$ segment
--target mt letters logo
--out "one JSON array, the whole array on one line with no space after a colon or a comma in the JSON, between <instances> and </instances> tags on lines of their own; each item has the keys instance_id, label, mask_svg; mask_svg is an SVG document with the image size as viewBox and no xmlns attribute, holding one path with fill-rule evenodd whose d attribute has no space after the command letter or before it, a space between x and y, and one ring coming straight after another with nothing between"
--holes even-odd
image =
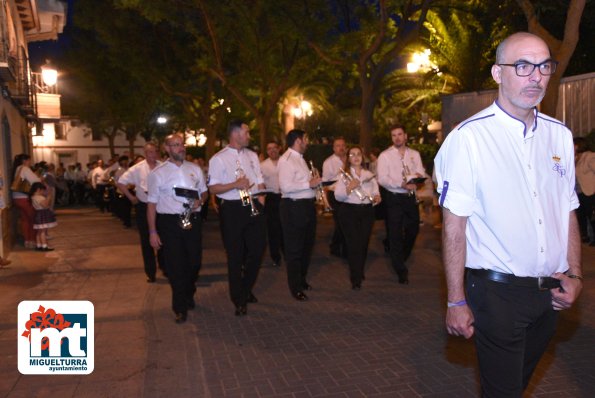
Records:
<instances>
[{"instance_id":1,"label":"mt letters logo","mask_svg":"<svg viewBox=\"0 0 595 398\"><path fill-rule=\"evenodd\" d=\"M25 374L90 374L94 368L94 305L88 301L22 301L18 307L18 368L20 373Z\"/></svg>"}]
</instances>

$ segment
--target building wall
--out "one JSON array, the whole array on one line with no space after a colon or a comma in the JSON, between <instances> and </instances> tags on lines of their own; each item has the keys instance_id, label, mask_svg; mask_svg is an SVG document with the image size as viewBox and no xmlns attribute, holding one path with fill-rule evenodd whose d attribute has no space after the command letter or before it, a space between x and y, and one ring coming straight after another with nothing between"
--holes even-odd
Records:
<instances>
[{"instance_id":1,"label":"building wall","mask_svg":"<svg viewBox=\"0 0 595 398\"><path fill-rule=\"evenodd\" d=\"M109 143L105 136L100 140L94 140L90 129L86 125L74 120L64 120L58 123L45 123L43 126L43 137L33 137L33 158L34 162L44 161L58 165L61 161L66 166L80 162L83 166L92 161L99 159L107 160L111 158ZM125 153L130 154L129 144L123 135L117 135L114 145L115 153L121 155ZM146 141L140 136L134 141L134 154L142 154L142 148Z\"/></svg>"}]
</instances>

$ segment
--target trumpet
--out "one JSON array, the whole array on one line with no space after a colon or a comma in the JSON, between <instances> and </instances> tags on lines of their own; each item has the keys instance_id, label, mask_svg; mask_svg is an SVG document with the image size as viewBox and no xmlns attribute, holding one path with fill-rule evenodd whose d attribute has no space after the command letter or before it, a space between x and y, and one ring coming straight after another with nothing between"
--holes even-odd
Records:
<instances>
[{"instance_id":1,"label":"trumpet","mask_svg":"<svg viewBox=\"0 0 595 398\"><path fill-rule=\"evenodd\" d=\"M179 226L184 230L188 230L192 229L191 217L194 206L195 200L190 198L189 198L187 203L184 204L184 212L180 215L180 219L178 223Z\"/></svg>"},{"instance_id":2,"label":"trumpet","mask_svg":"<svg viewBox=\"0 0 595 398\"><path fill-rule=\"evenodd\" d=\"M316 193L316 202L323 205L323 212L332 212L333 210L329 202L321 182L315 187ZM310 160L309 165L310 163L310 176L314 178L315 177L320 177L318 169L314 166L313 161Z\"/></svg>"},{"instance_id":3,"label":"trumpet","mask_svg":"<svg viewBox=\"0 0 595 398\"><path fill-rule=\"evenodd\" d=\"M363 188L361 184L352 190L356 195L362 202L366 200L367 199L372 203L374 203L374 199L372 195L366 192ZM341 168L339 170L341 174L344 183L347 185L352 181L353 181L353 177L351 175Z\"/></svg>"},{"instance_id":4,"label":"trumpet","mask_svg":"<svg viewBox=\"0 0 595 398\"><path fill-rule=\"evenodd\" d=\"M238 189L241 201L243 206L250 206L251 212L252 217L259 215L260 213L254 204L254 200L251 193L250 188L255 184L251 184L247 189ZM241 178L246 177L245 173L241 165L239 160L237 160L237 168L235 172L236 178Z\"/></svg>"}]
</instances>

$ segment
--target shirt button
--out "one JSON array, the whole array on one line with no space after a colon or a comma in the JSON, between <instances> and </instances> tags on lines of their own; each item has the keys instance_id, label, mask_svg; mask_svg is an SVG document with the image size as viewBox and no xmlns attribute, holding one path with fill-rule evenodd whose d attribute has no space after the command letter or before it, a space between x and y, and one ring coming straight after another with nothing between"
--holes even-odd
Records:
<instances>
[{"instance_id":1,"label":"shirt button","mask_svg":"<svg viewBox=\"0 0 595 398\"><path fill-rule=\"evenodd\" d=\"M542 253L544 252L544 248L542 246L540 249L541 254Z\"/></svg>"},{"instance_id":2,"label":"shirt button","mask_svg":"<svg viewBox=\"0 0 595 398\"><path fill-rule=\"evenodd\" d=\"M542 224L542 220L540 218L538 221L540 225Z\"/></svg>"},{"instance_id":3,"label":"shirt button","mask_svg":"<svg viewBox=\"0 0 595 398\"><path fill-rule=\"evenodd\" d=\"M537 197L537 193L534 191L533 193L534 197Z\"/></svg>"},{"instance_id":4,"label":"shirt button","mask_svg":"<svg viewBox=\"0 0 595 398\"><path fill-rule=\"evenodd\" d=\"M531 165L529 164L527 165L529 170L531 170Z\"/></svg>"}]
</instances>

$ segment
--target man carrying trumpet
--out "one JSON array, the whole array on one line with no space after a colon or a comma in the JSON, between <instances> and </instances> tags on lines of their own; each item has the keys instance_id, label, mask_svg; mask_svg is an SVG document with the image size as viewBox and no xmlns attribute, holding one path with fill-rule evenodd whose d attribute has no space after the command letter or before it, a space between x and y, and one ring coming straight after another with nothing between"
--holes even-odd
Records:
<instances>
[{"instance_id":1,"label":"man carrying trumpet","mask_svg":"<svg viewBox=\"0 0 595 398\"><path fill-rule=\"evenodd\" d=\"M155 167L148 177L147 219L151 246L156 250L163 249L163 255L167 269L167 273L172 290L172 308L176 316L176 323L186 322L187 311L195 308L194 298L196 277L201 265L202 244L200 208L207 198L207 189L201 169L191 162L185 161L184 137L180 134L172 134L165 138L165 149L169 156L168 160ZM177 192L175 188L181 188L182 193Z\"/></svg>"},{"instance_id":2,"label":"man carrying trumpet","mask_svg":"<svg viewBox=\"0 0 595 398\"><path fill-rule=\"evenodd\" d=\"M259 270L266 244L266 221L264 217L264 183L257 155L248 148L250 137L248 125L240 120L232 120L228 126L229 145L210 158L208 183L210 192L221 200L219 212L224 245L227 256L230 298L235 306L235 316L247 315L247 303L256 303L257 299L252 292Z\"/></svg>"},{"instance_id":3,"label":"man carrying trumpet","mask_svg":"<svg viewBox=\"0 0 595 398\"><path fill-rule=\"evenodd\" d=\"M321 183L321 176L312 176L303 156L309 143L306 132L295 129L288 132L286 136L287 151L282 155L278 162L279 182L282 198L280 207L288 281L289 288L292 295L297 301L305 301L309 299L303 291L312 289L306 279L315 238L316 228L315 190Z\"/></svg>"}]
</instances>

